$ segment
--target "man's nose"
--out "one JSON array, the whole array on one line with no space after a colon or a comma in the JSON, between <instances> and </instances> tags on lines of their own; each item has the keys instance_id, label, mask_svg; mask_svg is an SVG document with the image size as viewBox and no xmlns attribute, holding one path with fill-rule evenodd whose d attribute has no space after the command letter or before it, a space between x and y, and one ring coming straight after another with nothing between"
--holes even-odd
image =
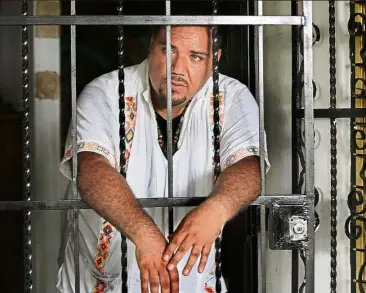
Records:
<instances>
[{"instance_id":1,"label":"man's nose","mask_svg":"<svg viewBox=\"0 0 366 293\"><path fill-rule=\"evenodd\" d=\"M183 75L185 74L185 70L186 66L184 58L183 58L178 55L177 55L172 58L172 73L179 74L179 75Z\"/></svg>"}]
</instances>

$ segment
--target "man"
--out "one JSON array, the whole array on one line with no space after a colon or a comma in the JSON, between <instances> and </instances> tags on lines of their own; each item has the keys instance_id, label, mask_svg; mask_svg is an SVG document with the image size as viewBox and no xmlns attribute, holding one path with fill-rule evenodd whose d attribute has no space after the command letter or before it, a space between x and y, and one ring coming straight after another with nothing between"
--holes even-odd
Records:
<instances>
[{"instance_id":1,"label":"man","mask_svg":"<svg viewBox=\"0 0 366 293\"><path fill-rule=\"evenodd\" d=\"M178 26L171 29L172 59L172 84L174 164L174 197L209 197L206 201L196 208L174 208L174 234L168 235L168 208L152 208L144 209L137 203L136 198L152 198L167 197L166 120L167 113L166 70L166 32L164 26L157 29L151 37L149 57L140 64L125 69L126 160L127 164L126 180L119 174L119 120L118 71L111 72L96 79L86 86L78 100L78 127L77 132L79 165L78 184L81 198L93 208L81 211L79 223L81 288L82 293L121 292L121 245L120 231L128 238L128 292L176 293L215 292L215 253L214 243L225 223L256 199L260 192L260 173L258 161L259 139L259 121L257 104L248 89L237 80L223 75L219 77L220 96L221 156L221 173L214 187L213 182L213 145L212 34L211 28L202 26ZM58 288L64 293L74 292L74 279L73 246L71 236L65 249L65 257L58 274ZM71 179L71 140L69 135L65 156L61 164L61 172Z\"/></svg>"}]
</instances>

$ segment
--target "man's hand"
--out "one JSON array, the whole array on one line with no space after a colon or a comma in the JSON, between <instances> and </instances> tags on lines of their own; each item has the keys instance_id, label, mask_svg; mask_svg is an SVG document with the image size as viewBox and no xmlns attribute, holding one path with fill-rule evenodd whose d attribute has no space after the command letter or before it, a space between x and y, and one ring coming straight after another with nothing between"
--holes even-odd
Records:
<instances>
[{"instance_id":1,"label":"man's hand","mask_svg":"<svg viewBox=\"0 0 366 293\"><path fill-rule=\"evenodd\" d=\"M159 293L159 284L162 289L162 293L179 293L179 275L176 268L170 271L167 270L166 263L162 260L163 252L167 246L167 242L163 236L163 235L156 233L157 235L145 236L143 240L138 242L136 246L136 257L141 275L141 289L142 293ZM150 292L149 289L149 283L150 285Z\"/></svg>"},{"instance_id":2,"label":"man's hand","mask_svg":"<svg viewBox=\"0 0 366 293\"><path fill-rule=\"evenodd\" d=\"M184 218L174 233L170 238L170 243L164 253L163 260L169 263L167 267L170 270L176 268L177 264L183 257L190 248L192 248L191 254L183 271L183 275L188 275L200 255L201 257L197 272L203 272L208 259L211 247L214 242L219 235L224 224L237 214L240 209L248 207L260 194L260 171L258 158L255 156L250 156L242 159L234 164L226 168L219 176L214 189L208 200L203 203Z\"/></svg>"},{"instance_id":3,"label":"man's hand","mask_svg":"<svg viewBox=\"0 0 366 293\"><path fill-rule=\"evenodd\" d=\"M163 260L169 263L167 267L169 271L175 270L179 261L180 261L190 248L192 248L191 254L183 271L183 275L188 275L196 262L199 256L201 256L198 268L198 272L202 274L208 259L212 245L218 236L220 235L221 229L226 220L224 215L218 210L209 205L203 205L190 212L182 221L172 236L169 244L164 253ZM174 252L178 247L178 251Z\"/></svg>"}]
</instances>

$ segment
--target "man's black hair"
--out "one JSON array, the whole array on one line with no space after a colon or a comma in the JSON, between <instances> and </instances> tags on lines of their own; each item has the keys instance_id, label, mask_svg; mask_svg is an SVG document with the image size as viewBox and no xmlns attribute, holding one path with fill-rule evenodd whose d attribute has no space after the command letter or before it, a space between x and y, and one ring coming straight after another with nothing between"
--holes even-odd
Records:
<instances>
[{"instance_id":1,"label":"man's black hair","mask_svg":"<svg viewBox=\"0 0 366 293\"><path fill-rule=\"evenodd\" d=\"M202 15L212 15L213 10L211 1L197 1L193 7L190 5L185 4L185 1L172 1L171 6L171 15L185 15L189 16ZM165 27L164 25L155 25L151 26L150 33L151 31L151 36L156 37L161 29ZM218 38L219 46L221 49L223 41L222 42L223 36L223 26L217 26L218 32Z\"/></svg>"}]
</instances>

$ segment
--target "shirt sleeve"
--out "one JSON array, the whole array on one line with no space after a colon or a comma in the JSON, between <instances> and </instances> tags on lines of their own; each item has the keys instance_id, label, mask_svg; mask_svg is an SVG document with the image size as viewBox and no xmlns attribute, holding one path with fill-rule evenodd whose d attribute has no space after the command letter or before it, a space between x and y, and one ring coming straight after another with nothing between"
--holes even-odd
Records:
<instances>
[{"instance_id":1,"label":"shirt sleeve","mask_svg":"<svg viewBox=\"0 0 366 293\"><path fill-rule=\"evenodd\" d=\"M113 167L116 168L115 135L119 133L116 127L118 124L112 109L112 105L111 100L99 86L92 84L88 84L83 90L77 100L77 153L85 151L93 152L101 155L106 158ZM66 139L65 152L60 165L60 170L63 175L70 179L72 178L72 161L71 159L73 155L71 131L73 130L71 125Z\"/></svg>"},{"instance_id":2,"label":"shirt sleeve","mask_svg":"<svg viewBox=\"0 0 366 293\"><path fill-rule=\"evenodd\" d=\"M243 86L232 97L228 96L225 100L225 110L221 136L221 165L223 170L242 159L249 156L260 156L259 146L259 108L253 96L247 87ZM265 142L264 158L266 163L266 172L269 172L270 164L268 158L267 147Z\"/></svg>"}]
</instances>

